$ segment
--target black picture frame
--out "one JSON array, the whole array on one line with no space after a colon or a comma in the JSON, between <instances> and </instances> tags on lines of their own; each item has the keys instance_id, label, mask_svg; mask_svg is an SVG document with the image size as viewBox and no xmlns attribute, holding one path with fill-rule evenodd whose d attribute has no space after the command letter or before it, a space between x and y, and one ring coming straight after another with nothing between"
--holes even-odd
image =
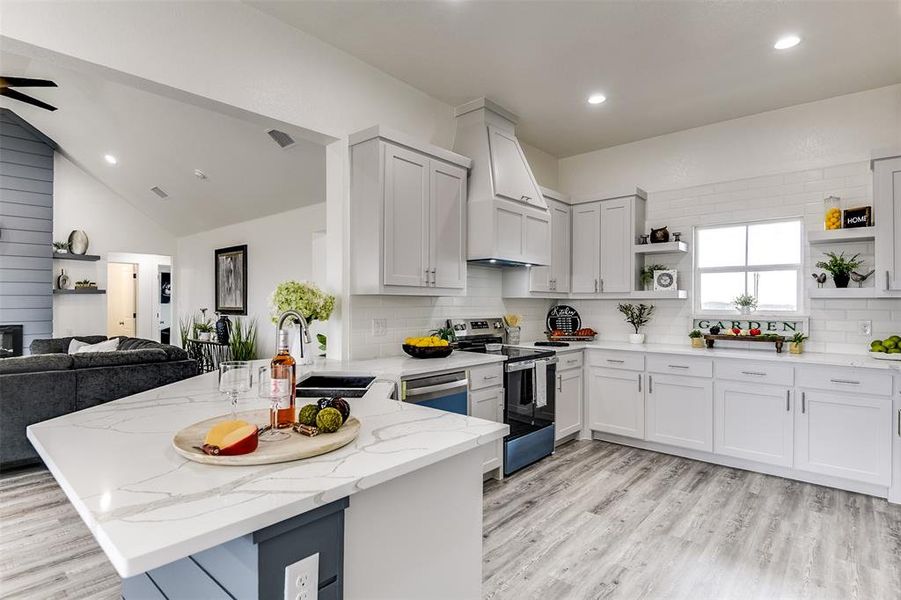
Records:
<instances>
[{"instance_id":1,"label":"black picture frame","mask_svg":"<svg viewBox=\"0 0 901 600\"><path fill-rule=\"evenodd\" d=\"M247 315L248 265L247 257L249 248L246 244L217 249L214 252L215 312L230 315Z\"/></svg>"}]
</instances>

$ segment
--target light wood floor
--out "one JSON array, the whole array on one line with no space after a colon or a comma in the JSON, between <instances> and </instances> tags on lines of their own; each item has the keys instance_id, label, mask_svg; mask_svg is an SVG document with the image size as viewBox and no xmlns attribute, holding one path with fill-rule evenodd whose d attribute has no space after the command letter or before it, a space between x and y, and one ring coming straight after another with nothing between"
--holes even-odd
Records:
<instances>
[{"instance_id":1,"label":"light wood floor","mask_svg":"<svg viewBox=\"0 0 901 600\"><path fill-rule=\"evenodd\" d=\"M736 598L789 598L895 600L901 597L901 507L869 497L601 442L575 442L559 448L555 455L503 481L486 483L484 525L484 595L486 599L689 598L693 600ZM47 470L37 469L0 476L0 598L119 598L119 578Z\"/></svg>"},{"instance_id":2,"label":"light wood floor","mask_svg":"<svg viewBox=\"0 0 901 600\"><path fill-rule=\"evenodd\" d=\"M506 480L488 484L485 489L483 590L485 598L523 599L528 598L789 598L895 600L901 598L901 508L880 499L601 442L576 442L560 447L555 455Z\"/></svg>"}]
</instances>

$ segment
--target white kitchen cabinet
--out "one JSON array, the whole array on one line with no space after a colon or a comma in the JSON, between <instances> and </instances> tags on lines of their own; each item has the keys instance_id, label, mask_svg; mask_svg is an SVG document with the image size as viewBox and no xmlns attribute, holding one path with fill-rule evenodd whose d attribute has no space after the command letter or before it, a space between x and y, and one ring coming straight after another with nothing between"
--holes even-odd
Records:
<instances>
[{"instance_id":1,"label":"white kitchen cabinet","mask_svg":"<svg viewBox=\"0 0 901 600\"><path fill-rule=\"evenodd\" d=\"M624 292L631 292L635 284L634 261L634 254L631 250L635 241L632 211L634 200L632 198L605 201L600 203L600 254L599 289L601 293Z\"/></svg>"},{"instance_id":2,"label":"white kitchen cabinet","mask_svg":"<svg viewBox=\"0 0 901 600\"><path fill-rule=\"evenodd\" d=\"M466 186L467 175L465 169L434 160L430 160L429 231L429 252L433 287L445 289L464 289L466 284L466 243L465 220Z\"/></svg>"},{"instance_id":3,"label":"white kitchen cabinet","mask_svg":"<svg viewBox=\"0 0 901 600\"><path fill-rule=\"evenodd\" d=\"M599 251L598 242L600 234L600 203L574 205L571 210L572 219L571 292L576 293L596 293L599 289Z\"/></svg>"},{"instance_id":4,"label":"white kitchen cabinet","mask_svg":"<svg viewBox=\"0 0 901 600\"><path fill-rule=\"evenodd\" d=\"M497 422L503 422L504 401L504 388L500 386L470 391L470 416ZM503 466L503 440L498 440L486 445L483 450L483 473L487 473Z\"/></svg>"},{"instance_id":5,"label":"white kitchen cabinet","mask_svg":"<svg viewBox=\"0 0 901 600\"><path fill-rule=\"evenodd\" d=\"M790 387L717 380L714 387L714 453L780 466L791 467L793 462L794 398Z\"/></svg>"},{"instance_id":6,"label":"white kitchen cabinet","mask_svg":"<svg viewBox=\"0 0 901 600\"><path fill-rule=\"evenodd\" d=\"M594 201L577 202L572 208L572 272L571 291L575 294L591 294L600 297L617 295L621 297L632 293L635 289L637 278L636 262L633 247L640 232L644 230L645 210L645 193L638 188L635 194Z\"/></svg>"},{"instance_id":7,"label":"white kitchen cabinet","mask_svg":"<svg viewBox=\"0 0 901 600\"><path fill-rule=\"evenodd\" d=\"M633 438L645 439L645 423L644 374L623 369L611 369L591 366L588 370L589 381L587 386L588 428L594 431L605 432Z\"/></svg>"},{"instance_id":8,"label":"white kitchen cabinet","mask_svg":"<svg viewBox=\"0 0 901 600\"><path fill-rule=\"evenodd\" d=\"M893 427L891 398L848 392L826 391L800 387L800 410L795 410L795 469L838 477L855 481L888 486L891 480L891 448Z\"/></svg>"},{"instance_id":9,"label":"white kitchen cabinet","mask_svg":"<svg viewBox=\"0 0 901 600\"><path fill-rule=\"evenodd\" d=\"M901 290L901 220L901 157L893 157L873 161L873 186L876 235L875 255L876 287L889 295L897 295Z\"/></svg>"},{"instance_id":10,"label":"white kitchen cabinet","mask_svg":"<svg viewBox=\"0 0 901 600\"><path fill-rule=\"evenodd\" d=\"M582 423L583 377L581 366L557 371L557 386L555 402L555 440L558 441L581 430Z\"/></svg>"},{"instance_id":11,"label":"white kitchen cabinet","mask_svg":"<svg viewBox=\"0 0 901 600\"><path fill-rule=\"evenodd\" d=\"M570 284L570 255L571 251L570 236L571 221L570 208L567 204L545 197L550 215L550 262L549 266L533 267L529 270L529 292L568 292Z\"/></svg>"},{"instance_id":12,"label":"white kitchen cabinet","mask_svg":"<svg viewBox=\"0 0 901 600\"><path fill-rule=\"evenodd\" d=\"M648 374L646 408L646 440L708 452L713 452L713 387L712 380L706 378L670 375Z\"/></svg>"},{"instance_id":13,"label":"white kitchen cabinet","mask_svg":"<svg viewBox=\"0 0 901 600\"><path fill-rule=\"evenodd\" d=\"M443 149L431 147L411 148L410 141L398 134L396 138L406 143L395 143L383 129L375 128L351 136L351 201L350 212L351 234L351 292L357 294L458 295L466 291L466 216L468 159Z\"/></svg>"},{"instance_id":14,"label":"white kitchen cabinet","mask_svg":"<svg viewBox=\"0 0 901 600\"><path fill-rule=\"evenodd\" d=\"M430 161L428 157L402 148L386 144L384 148L385 177L384 198L385 231L384 238L384 285L426 287L430 285L429 241L430 225L429 209Z\"/></svg>"}]
</instances>

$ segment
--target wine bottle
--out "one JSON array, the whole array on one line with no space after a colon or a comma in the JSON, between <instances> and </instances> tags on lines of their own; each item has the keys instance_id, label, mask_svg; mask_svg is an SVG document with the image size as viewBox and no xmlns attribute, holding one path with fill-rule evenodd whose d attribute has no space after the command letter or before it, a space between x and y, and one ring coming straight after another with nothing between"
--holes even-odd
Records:
<instances>
[{"instance_id":1,"label":"wine bottle","mask_svg":"<svg viewBox=\"0 0 901 600\"><path fill-rule=\"evenodd\" d=\"M287 330L279 330L278 337L278 352L271 361L271 395L277 405L276 427L281 429L291 427L295 424L296 370L296 363L289 350Z\"/></svg>"}]
</instances>

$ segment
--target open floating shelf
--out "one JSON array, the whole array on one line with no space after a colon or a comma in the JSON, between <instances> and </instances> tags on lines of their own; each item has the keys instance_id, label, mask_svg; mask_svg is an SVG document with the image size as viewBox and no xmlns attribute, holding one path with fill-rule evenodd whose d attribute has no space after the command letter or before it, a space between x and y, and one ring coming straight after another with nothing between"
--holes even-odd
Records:
<instances>
[{"instance_id":1,"label":"open floating shelf","mask_svg":"<svg viewBox=\"0 0 901 600\"><path fill-rule=\"evenodd\" d=\"M688 252L688 244L682 240L678 242L655 243L641 244L636 244L632 247L635 254L655 254L678 253L684 253Z\"/></svg>"},{"instance_id":2,"label":"open floating shelf","mask_svg":"<svg viewBox=\"0 0 901 600\"><path fill-rule=\"evenodd\" d=\"M652 291L635 291L630 293L629 297L633 299L646 299L650 300L657 299L687 299L687 290L662 290Z\"/></svg>"},{"instance_id":3,"label":"open floating shelf","mask_svg":"<svg viewBox=\"0 0 901 600\"><path fill-rule=\"evenodd\" d=\"M827 287L821 288L809 288L809 297L813 299L822 298L839 298L850 299L871 298L878 298L878 292L875 287L863 287L859 288L855 286L846 288L831 288Z\"/></svg>"},{"instance_id":4,"label":"open floating shelf","mask_svg":"<svg viewBox=\"0 0 901 600\"><path fill-rule=\"evenodd\" d=\"M807 232L808 243L812 245L821 245L835 243L862 242L875 241L875 227L862 227L860 228L815 231Z\"/></svg>"},{"instance_id":5,"label":"open floating shelf","mask_svg":"<svg viewBox=\"0 0 901 600\"><path fill-rule=\"evenodd\" d=\"M88 261L98 261L102 258L98 255L82 255L70 253L59 253L53 252L53 258L56 259L65 260Z\"/></svg>"},{"instance_id":6,"label":"open floating shelf","mask_svg":"<svg viewBox=\"0 0 901 600\"><path fill-rule=\"evenodd\" d=\"M102 289L90 288L85 289L54 289L52 294L59 295L83 295L102 294L106 294L106 290Z\"/></svg>"}]
</instances>

